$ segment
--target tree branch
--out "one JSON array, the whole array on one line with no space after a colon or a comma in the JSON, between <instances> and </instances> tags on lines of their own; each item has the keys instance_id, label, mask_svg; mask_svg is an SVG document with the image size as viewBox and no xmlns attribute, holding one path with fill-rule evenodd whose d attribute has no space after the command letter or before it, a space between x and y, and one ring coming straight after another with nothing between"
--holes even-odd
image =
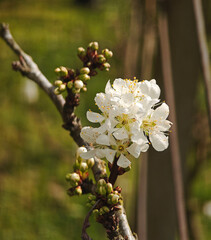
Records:
<instances>
[{"instance_id":1,"label":"tree branch","mask_svg":"<svg viewBox=\"0 0 211 240\"><path fill-rule=\"evenodd\" d=\"M19 61L13 62L12 66L14 70L22 72L21 74L32 80L39 85L50 98L56 107L62 117L64 121L64 128L70 131L70 135L71 135L78 146L85 145L88 149L93 148L80 137L81 125L80 119L74 114L74 107L69 107L70 102L65 102L64 98L60 95L56 95L54 92L54 87L43 74L40 70L37 65L29 55L24 52L14 39L9 29L9 24L2 23L0 27L0 35L5 42L6 42L13 52L19 57ZM119 220L119 230L124 239L133 240L135 239L130 229L126 216L125 212L123 207L121 205L121 209L116 211L115 213ZM106 174L106 168L103 160L95 158L95 164L92 169L96 181L98 181L102 176Z\"/></svg>"}]
</instances>

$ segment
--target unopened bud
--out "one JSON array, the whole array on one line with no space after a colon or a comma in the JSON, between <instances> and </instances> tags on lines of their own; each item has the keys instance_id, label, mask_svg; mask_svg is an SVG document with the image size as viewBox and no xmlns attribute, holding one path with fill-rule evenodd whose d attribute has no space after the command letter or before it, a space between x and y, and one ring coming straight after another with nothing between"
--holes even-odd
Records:
<instances>
[{"instance_id":1,"label":"unopened bud","mask_svg":"<svg viewBox=\"0 0 211 240\"><path fill-rule=\"evenodd\" d=\"M119 200L119 195L115 194L114 194L111 199L111 200L113 204L117 204Z\"/></svg>"},{"instance_id":2,"label":"unopened bud","mask_svg":"<svg viewBox=\"0 0 211 240\"><path fill-rule=\"evenodd\" d=\"M54 70L56 74L59 74L61 70L59 69L61 68L57 68Z\"/></svg>"},{"instance_id":3,"label":"unopened bud","mask_svg":"<svg viewBox=\"0 0 211 240\"><path fill-rule=\"evenodd\" d=\"M103 63L106 62L106 58L102 55L98 55L98 61L99 63Z\"/></svg>"},{"instance_id":4,"label":"unopened bud","mask_svg":"<svg viewBox=\"0 0 211 240\"><path fill-rule=\"evenodd\" d=\"M100 186L98 190L98 193L103 196L107 195L106 194L106 188L104 186Z\"/></svg>"},{"instance_id":5,"label":"unopened bud","mask_svg":"<svg viewBox=\"0 0 211 240\"><path fill-rule=\"evenodd\" d=\"M86 203L86 206L89 208L93 207L92 206L92 204L90 203Z\"/></svg>"},{"instance_id":6,"label":"unopened bud","mask_svg":"<svg viewBox=\"0 0 211 240\"><path fill-rule=\"evenodd\" d=\"M106 185L106 181L104 179L100 179L97 184L99 186L105 186Z\"/></svg>"},{"instance_id":7,"label":"unopened bud","mask_svg":"<svg viewBox=\"0 0 211 240\"><path fill-rule=\"evenodd\" d=\"M74 83L74 85L76 89L80 89L83 88L84 84L83 85L83 81L79 80L76 80Z\"/></svg>"},{"instance_id":8,"label":"unopened bud","mask_svg":"<svg viewBox=\"0 0 211 240\"><path fill-rule=\"evenodd\" d=\"M90 73L90 69L88 67L84 67L80 69L80 74L89 74Z\"/></svg>"},{"instance_id":9,"label":"unopened bud","mask_svg":"<svg viewBox=\"0 0 211 240\"><path fill-rule=\"evenodd\" d=\"M88 89L84 86L81 90L84 92L88 91L86 90Z\"/></svg>"},{"instance_id":10,"label":"unopened bud","mask_svg":"<svg viewBox=\"0 0 211 240\"><path fill-rule=\"evenodd\" d=\"M84 48L83 47L79 47L78 50L78 56L83 57L86 55L86 52Z\"/></svg>"},{"instance_id":11,"label":"unopened bud","mask_svg":"<svg viewBox=\"0 0 211 240\"><path fill-rule=\"evenodd\" d=\"M99 46L98 42L90 42L88 46L90 48L93 50L98 50Z\"/></svg>"},{"instance_id":12,"label":"unopened bud","mask_svg":"<svg viewBox=\"0 0 211 240\"><path fill-rule=\"evenodd\" d=\"M80 180L80 178L79 174L75 173L68 173L66 176L66 180L68 181L79 182Z\"/></svg>"},{"instance_id":13,"label":"unopened bud","mask_svg":"<svg viewBox=\"0 0 211 240\"><path fill-rule=\"evenodd\" d=\"M56 80L54 83L55 86L59 87L63 82L60 80Z\"/></svg>"},{"instance_id":14,"label":"unopened bud","mask_svg":"<svg viewBox=\"0 0 211 240\"><path fill-rule=\"evenodd\" d=\"M105 213L103 209L104 208L100 208L99 210L99 214L102 215Z\"/></svg>"},{"instance_id":15,"label":"unopened bud","mask_svg":"<svg viewBox=\"0 0 211 240\"><path fill-rule=\"evenodd\" d=\"M83 172L86 172L84 171L88 170L88 166L87 163L83 162L82 162L80 166L80 170Z\"/></svg>"},{"instance_id":16,"label":"unopened bud","mask_svg":"<svg viewBox=\"0 0 211 240\"><path fill-rule=\"evenodd\" d=\"M77 89L73 87L72 90L73 93L75 94L80 93L80 89Z\"/></svg>"},{"instance_id":17,"label":"unopened bud","mask_svg":"<svg viewBox=\"0 0 211 240\"><path fill-rule=\"evenodd\" d=\"M109 68L110 68L110 64L108 62L104 62L106 63L103 63L103 67L104 69Z\"/></svg>"},{"instance_id":18,"label":"unopened bud","mask_svg":"<svg viewBox=\"0 0 211 240\"><path fill-rule=\"evenodd\" d=\"M73 83L74 82L70 81L67 83L67 86L70 90L73 86Z\"/></svg>"},{"instance_id":19,"label":"unopened bud","mask_svg":"<svg viewBox=\"0 0 211 240\"><path fill-rule=\"evenodd\" d=\"M54 93L57 95L61 94L61 93L58 87L54 89Z\"/></svg>"},{"instance_id":20,"label":"unopened bud","mask_svg":"<svg viewBox=\"0 0 211 240\"><path fill-rule=\"evenodd\" d=\"M79 187L76 187L74 192L75 192L76 195L81 195L82 194L82 190L81 186L77 186Z\"/></svg>"},{"instance_id":21,"label":"unopened bud","mask_svg":"<svg viewBox=\"0 0 211 240\"><path fill-rule=\"evenodd\" d=\"M105 213L111 212L110 211L110 210L107 206L103 206L102 208Z\"/></svg>"},{"instance_id":22,"label":"unopened bud","mask_svg":"<svg viewBox=\"0 0 211 240\"><path fill-rule=\"evenodd\" d=\"M66 77L68 75L68 71L66 67L61 66L60 68L61 72L60 70L60 74L62 77Z\"/></svg>"},{"instance_id":23,"label":"unopened bud","mask_svg":"<svg viewBox=\"0 0 211 240\"><path fill-rule=\"evenodd\" d=\"M99 210L98 209L94 209L92 213L96 219L99 215Z\"/></svg>"},{"instance_id":24,"label":"unopened bud","mask_svg":"<svg viewBox=\"0 0 211 240\"><path fill-rule=\"evenodd\" d=\"M91 195L88 196L88 198L90 201L95 200L96 200L96 196L91 194Z\"/></svg>"},{"instance_id":25,"label":"unopened bud","mask_svg":"<svg viewBox=\"0 0 211 240\"><path fill-rule=\"evenodd\" d=\"M109 49L105 49L101 52L104 54L105 58L111 58L113 56L113 52L108 50Z\"/></svg>"},{"instance_id":26,"label":"unopened bud","mask_svg":"<svg viewBox=\"0 0 211 240\"><path fill-rule=\"evenodd\" d=\"M83 153L87 152L87 149L84 147L79 147L77 150L77 154L76 152L77 157L78 157Z\"/></svg>"},{"instance_id":27,"label":"unopened bud","mask_svg":"<svg viewBox=\"0 0 211 240\"><path fill-rule=\"evenodd\" d=\"M92 62L89 62L86 64L88 68L89 67L92 65Z\"/></svg>"},{"instance_id":28,"label":"unopened bud","mask_svg":"<svg viewBox=\"0 0 211 240\"><path fill-rule=\"evenodd\" d=\"M87 164L89 168L92 168L94 166L95 162L94 158L91 158L87 160Z\"/></svg>"},{"instance_id":29,"label":"unopened bud","mask_svg":"<svg viewBox=\"0 0 211 240\"><path fill-rule=\"evenodd\" d=\"M90 80L90 76L87 74L82 74L78 76L79 79L85 82L89 80Z\"/></svg>"},{"instance_id":30,"label":"unopened bud","mask_svg":"<svg viewBox=\"0 0 211 240\"><path fill-rule=\"evenodd\" d=\"M61 84L59 87L59 91L61 92L65 91L66 87L66 85L65 84Z\"/></svg>"},{"instance_id":31,"label":"unopened bud","mask_svg":"<svg viewBox=\"0 0 211 240\"><path fill-rule=\"evenodd\" d=\"M108 194L112 192L113 191L113 187L111 183L107 183L106 185L107 191Z\"/></svg>"}]
</instances>

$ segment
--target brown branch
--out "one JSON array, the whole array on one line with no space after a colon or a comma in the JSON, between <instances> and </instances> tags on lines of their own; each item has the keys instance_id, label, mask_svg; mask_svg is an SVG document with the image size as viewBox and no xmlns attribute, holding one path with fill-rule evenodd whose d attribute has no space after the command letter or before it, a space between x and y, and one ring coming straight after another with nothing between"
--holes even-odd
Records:
<instances>
[{"instance_id":1,"label":"brown branch","mask_svg":"<svg viewBox=\"0 0 211 240\"><path fill-rule=\"evenodd\" d=\"M184 195L183 183L182 174L181 161L179 145L177 132L176 109L175 101L174 96L173 81L171 63L171 58L169 38L168 27L168 21L166 13L164 9L159 15L158 23L159 27L159 32L161 52L162 66L163 75L165 91L166 99L169 104L171 111L169 118L173 123L173 129L170 135L171 146L170 144L173 172L173 174L175 189L176 204L177 210L178 222L180 238L182 240L187 240L188 236L187 225L185 212Z\"/></svg>"},{"instance_id":2,"label":"brown branch","mask_svg":"<svg viewBox=\"0 0 211 240\"><path fill-rule=\"evenodd\" d=\"M210 131L211 133L211 76L210 67L209 54L209 50L207 44L205 28L204 20L203 15L202 4L201 0L193 0L194 14L195 17L197 34L199 46L201 60L200 58L202 70L205 87L206 99L209 122Z\"/></svg>"},{"instance_id":3,"label":"brown branch","mask_svg":"<svg viewBox=\"0 0 211 240\"><path fill-rule=\"evenodd\" d=\"M90 149L92 147L87 143L80 137L81 125L80 119L74 114L74 106L70 107L71 102L67 101L65 102L64 98L60 95L56 95L54 92L54 87L42 73L39 69L37 65L30 56L26 54L16 42L10 32L8 24L2 23L0 27L0 35L5 42L6 42L13 52L19 57L19 61L14 62L13 65L14 70L20 71L23 75L37 83L51 99L54 104L61 115L64 121L64 128L70 131L70 134L73 138L77 145L81 146L83 145ZM133 240L135 239L132 234L124 211L123 207L121 207L121 212L120 210L116 211L116 215L118 216L119 220L119 225L121 234L126 237L123 239ZM96 181L98 181L102 176L106 174L106 168L103 160L95 158L95 164L92 169Z\"/></svg>"}]
</instances>

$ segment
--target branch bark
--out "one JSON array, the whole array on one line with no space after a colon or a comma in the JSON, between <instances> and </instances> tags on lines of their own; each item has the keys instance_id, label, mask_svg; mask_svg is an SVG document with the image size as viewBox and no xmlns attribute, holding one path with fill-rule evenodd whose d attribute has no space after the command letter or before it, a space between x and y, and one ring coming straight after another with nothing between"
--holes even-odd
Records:
<instances>
[{"instance_id":1,"label":"branch bark","mask_svg":"<svg viewBox=\"0 0 211 240\"><path fill-rule=\"evenodd\" d=\"M14 53L19 57L19 61L13 62L12 66L14 70L19 71L23 75L30 79L39 85L50 98L56 107L64 121L64 128L70 131L70 135L71 135L78 146L84 145L88 148L92 147L87 143L80 137L81 125L80 119L74 114L74 107L68 107L64 98L60 95L56 95L54 92L54 87L49 81L43 74L40 70L37 65L33 60L32 57L25 53L17 43L14 39L9 29L9 24L2 23L0 27L0 37L4 40ZM119 231L124 238L118 238L123 239L133 240L135 239L132 233L123 207L121 205L121 209L116 211L115 213L119 220ZM101 176L106 174L106 168L103 160L95 158L95 164L92 169L96 181L98 181Z\"/></svg>"}]
</instances>

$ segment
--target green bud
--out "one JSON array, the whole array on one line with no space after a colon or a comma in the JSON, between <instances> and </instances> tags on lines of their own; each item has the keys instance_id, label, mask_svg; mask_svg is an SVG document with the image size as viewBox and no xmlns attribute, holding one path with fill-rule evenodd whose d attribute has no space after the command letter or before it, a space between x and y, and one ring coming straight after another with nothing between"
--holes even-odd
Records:
<instances>
[{"instance_id":1,"label":"green bud","mask_svg":"<svg viewBox=\"0 0 211 240\"><path fill-rule=\"evenodd\" d=\"M107 183L106 185L107 191L108 194L112 192L113 190L112 184L111 183Z\"/></svg>"},{"instance_id":2,"label":"green bud","mask_svg":"<svg viewBox=\"0 0 211 240\"><path fill-rule=\"evenodd\" d=\"M87 162L88 168L92 168L94 166L95 162L94 158L91 158L87 160Z\"/></svg>"},{"instance_id":3,"label":"green bud","mask_svg":"<svg viewBox=\"0 0 211 240\"><path fill-rule=\"evenodd\" d=\"M54 83L54 85L58 87L62 84L64 83L60 80L56 80Z\"/></svg>"},{"instance_id":4,"label":"green bud","mask_svg":"<svg viewBox=\"0 0 211 240\"><path fill-rule=\"evenodd\" d=\"M84 92L88 91L86 90L88 89L84 86L81 90Z\"/></svg>"},{"instance_id":5,"label":"green bud","mask_svg":"<svg viewBox=\"0 0 211 240\"><path fill-rule=\"evenodd\" d=\"M90 203L92 206L96 203L95 199L94 201L93 199Z\"/></svg>"},{"instance_id":6,"label":"green bud","mask_svg":"<svg viewBox=\"0 0 211 240\"><path fill-rule=\"evenodd\" d=\"M83 172L85 172L87 169L88 171L88 167L87 163L83 162L80 164L80 170Z\"/></svg>"},{"instance_id":7,"label":"green bud","mask_svg":"<svg viewBox=\"0 0 211 240\"><path fill-rule=\"evenodd\" d=\"M86 206L89 208L93 207L92 206L92 204L88 203L86 203Z\"/></svg>"},{"instance_id":8,"label":"green bud","mask_svg":"<svg viewBox=\"0 0 211 240\"><path fill-rule=\"evenodd\" d=\"M92 62L88 62L87 65L87 67L90 67L92 64Z\"/></svg>"},{"instance_id":9,"label":"green bud","mask_svg":"<svg viewBox=\"0 0 211 240\"><path fill-rule=\"evenodd\" d=\"M110 69L108 68L103 69L108 72Z\"/></svg>"},{"instance_id":10,"label":"green bud","mask_svg":"<svg viewBox=\"0 0 211 240\"><path fill-rule=\"evenodd\" d=\"M103 63L103 67L104 69L109 68L110 68L110 64L108 62L104 62L106 63Z\"/></svg>"},{"instance_id":11,"label":"green bud","mask_svg":"<svg viewBox=\"0 0 211 240\"><path fill-rule=\"evenodd\" d=\"M120 196L119 198L119 195L115 194L113 195L111 200L113 204L117 204L119 200Z\"/></svg>"},{"instance_id":12,"label":"green bud","mask_svg":"<svg viewBox=\"0 0 211 240\"><path fill-rule=\"evenodd\" d=\"M61 71L61 69L57 67L55 70L54 70L57 75L59 75Z\"/></svg>"},{"instance_id":13,"label":"green bud","mask_svg":"<svg viewBox=\"0 0 211 240\"><path fill-rule=\"evenodd\" d=\"M89 74L90 73L90 69L88 67L84 67L80 69L80 74Z\"/></svg>"},{"instance_id":14,"label":"green bud","mask_svg":"<svg viewBox=\"0 0 211 240\"><path fill-rule=\"evenodd\" d=\"M103 208L100 208L99 210L99 214L102 215L105 213Z\"/></svg>"},{"instance_id":15,"label":"green bud","mask_svg":"<svg viewBox=\"0 0 211 240\"><path fill-rule=\"evenodd\" d=\"M61 94L61 93L58 87L54 89L54 93L57 95Z\"/></svg>"},{"instance_id":16,"label":"green bud","mask_svg":"<svg viewBox=\"0 0 211 240\"><path fill-rule=\"evenodd\" d=\"M99 63L103 63L106 62L106 58L102 55L98 55L98 61Z\"/></svg>"},{"instance_id":17,"label":"green bud","mask_svg":"<svg viewBox=\"0 0 211 240\"><path fill-rule=\"evenodd\" d=\"M100 188L100 186L105 186L106 185L106 181L104 179L100 179L97 184Z\"/></svg>"},{"instance_id":18,"label":"green bud","mask_svg":"<svg viewBox=\"0 0 211 240\"><path fill-rule=\"evenodd\" d=\"M104 186L100 186L98 189L98 193L103 196L107 195L106 194L106 188Z\"/></svg>"},{"instance_id":19,"label":"green bud","mask_svg":"<svg viewBox=\"0 0 211 240\"><path fill-rule=\"evenodd\" d=\"M90 201L95 200L96 200L96 196L91 194L91 195L88 196L88 198Z\"/></svg>"},{"instance_id":20,"label":"green bud","mask_svg":"<svg viewBox=\"0 0 211 240\"><path fill-rule=\"evenodd\" d=\"M99 215L99 210L98 209L94 209L92 213L95 218L97 218Z\"/></svg>"},{"instance_id":21,"label":"green bud","mask_svg":"<svg viewBox=\"0 0 211 240\"><path fill-rule=\"evenodd\" d=\"M79 182L80 181L80 177L79 174L78 174L74 172L75 173L68 173L66 176L66 180L68 181Z\"/></svg>"},{"instance_id":22,"label":"green bud","mask_svg":"<svg viewBox=\"0 0 211 240\"><path fill-rule=\"evenodd\" d=\"M99 46L98 42L90 42L88 46L90 48L93 50L98 50Z\"/></svg>"},{"instance_id":23,"label":"green bud","mask_svg":"<svg viewBox=\"0 0 211 240\"><path fill-rule=\"evenodd\" d=\"M89 80L90 80L90 76L87 74L82 74L78 76L79 79L85 82Z\"/></svg>"},{"instance_id":24,"label":"green bud","mask_svg":"<svg viewBox=\"0 0 211 240\"><path fill-rule=\"evenodd\" d=\"M82 194L82 190L81 186L77 186L79 187L76 187L74 193L77 195L81 195Z\"/></svg>"},{"instance_id":25,"label":"green bud","mask_svg":"<svg viewBox=\"0 0 211 240\"><path fill-rule=\"evenodd\" d=\"M102 208L105 213L111 212L110 211L110 210L107 206L103 206Z\"/></svg>"},{"instance_id":26,"label":"green bud","mask_svg":"<svg viewBox=\"0 0 211 240\"><path fill-rule=\"evenodd\" d=\"M67 83L67 86L70 90L73 86L73 83L74 82L70 81Z\"/></svg>"},{"instance_id":27,"label":"green bud","mask_svg":"<svg viewBox=\"0 0 211 240\"><path fill-rule=\"evenodd\" d=\"M75 95L76 93L80 93L80 89L77 89L73 87L72 90L72 91Z\"/></svg>"},{"instance_id":28,"label":"green bud","mask_svg":"<svg viewBox=\"0 0 211 240\"><path fill-rule=\"evenodd\" d=\"M66 85L65 84L61 84L59 87L59 91L61 92L65 91L66 87Z\"/></svg>"},{"instance_id":29,"label":"green bud","mask_svg":"<svg viewBox=\"0 0 211 240\"><path fill-rule=\"evenodd\" d=\"M83 88L84 84L83 85L83 81L79 80L77 80L74 82L74 86L76 89L80 89Z\"/></svg>"},{"instance_id":30,"label":"green bud","mask_svg":"<svg viewBox=\"0 0 211 240\"><path fill-rule=\"evenodd\" d=\"M60 69L60 76L65 77L68 75L68 71L66 67L61 66Z\"/></svg>"},{"instance_id":31,"label":"green bud","mask_svg":"<svg viewBox=\"0 0 211 240\"><path fill-rule=\"evenodd\" d=\"M78 50L78 56L83 57L86 55L86 52L84 48L83 47L79 47Z\"/></svg>"},{"instance_id":32,"label":"green bud","mask_svg":"<svg viewBox=\"0 0 211 240\"><path fill-rule=\"evenodd\" d=\"M105 49L101 52L104 54L105 58L111 58L113 56L113 52L108 50L109 49Z\"/></svg>"}]
</instances>

